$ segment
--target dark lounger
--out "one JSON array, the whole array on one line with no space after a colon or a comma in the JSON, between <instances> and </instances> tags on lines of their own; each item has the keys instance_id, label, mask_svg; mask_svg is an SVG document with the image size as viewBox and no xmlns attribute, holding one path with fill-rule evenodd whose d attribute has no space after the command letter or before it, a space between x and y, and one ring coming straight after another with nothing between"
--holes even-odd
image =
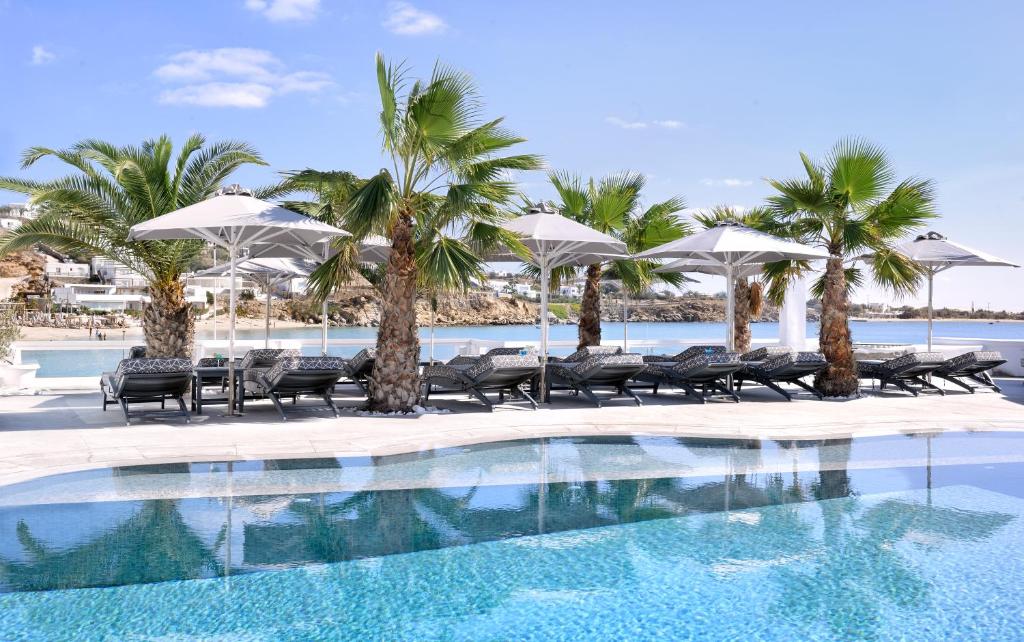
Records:
<instances>
[{"instance_id":1,"label":"dark lounger","mask_svg":"<svg viewBox=\"0 0 1024 642\"><path fill-rule=\"evenodd\" d=\"M702 403L718 391L739 403L739 398L728 386L728 377L735 374L745 366L738 354L723 351L705 352L694 351L698 353L684 360L655 363L648 362L648 368L639 375L638 380L653 383L653 393L657 394L661 385L671 385L682 389Z\"/></svg>"},{"instance_id":2,"label":"dark lounger","mask_svg":"<svg viewBox=\"0 0 1024 642\"><path fill-rule=\"evenodd\" d=\"M298 396L305 395L317 396L324 400L326 406L337 417L339 412L331 397L334 386L345 373L345 360L339 357L302 357L288 356L278 360L269 370L260 372L258 380L253 381L246 377L245 388L254 393L269 397L280 414L283 421L287 419L285 409L281 402L281 397L291 397L294 403ZM293 407L292 411L308 411L318 409L318 406Z\"/></svg>"},{"instance_id":3,"label":"dark lounger","mask_svg":"<svg viewBox=\"0 0 1024 642\"><path fill-rule=\"evenodd\" d=\"M792 394L780 386L783 384L794 385L822 399L823 395L811 385L802 380L826 368L828 364L824 356L818 352L792 352L788 348L764 347L745 354L740 357L745 366L734 375L735 391L740 392L744 381L753 381L769 388L791 401Z\"/></svg>"},{"instance_id":4,"label":"dark lounger","mask_svg":"<svg viewBox=\"0 0 1024 642\"><path fill-rule=\"evenodd\" d=\"M989 371L1006 363L1006 359L998 351L974 351L954 357L946 361L931 374L944 379L973 393L979 388L990 388L996 392L1002 392L989 375Z\"/></svg>"},{"instance_id":5,"label":"dark lounger","mask_svg":"<svg viewBox=\"0 0 1024 642\"><path fill-rule=\"evenodd\" d=\"M561 387L578 392L599 407L603 404L595 393L595 388L606 388L630 397L639 407L643 402L626 384L646 368L642 356L638 354L621 353L621 349L613 347L595 346L581 349L566 358L548 364L545 376L545 400L550 401L551 390Z\"/></svg>"},{"instance_id":6,"label":"dark lounger","mask_svg":"<svg viewBox=\"0 0 1024 642\"><path fill-rule=\"evenodd\" d=\"M192 365L190 360L181 358L137 358L121 360L113 373L104 373L101 378L102 405L104 412L109 403L117 402L121 408L128 426L132 417L173 415L183 417L186 423L190 422L190 413L183 399L192 378ZM130 412L129 404L153 402L159 402L161 407L157 410ZM165 410L165 402L169 399L177 401L179 410Z\"/></svg>"},{"instance_id":7,"label":"dark lounger","mask_svg":"<svg viewBox=\"0 0 1024 642\"><path fill-rule=\"evenodd\" d=\"M890 384L915 396L925 389L937 392L941 395L945 394L943 390L925 379L927 375L932 374L945 363L943 353L933 352L923 353L909 353L886 361L871 360L857 361L858 375L862 378L877 379L883 389Z\"/></svg>"},{"instance_id":8,"label":"dark lounger","mask_svg":"<svg viewBox=\"0 0 1024 642\"><path fill-rule=\"evenodd\" d=\"M369 395L368 384L368 377L372 374L375 363L376 355L376 348L368 348L361 350L350 359L345 361L345 378L339 383L351 383L359 387L363 394Z\"/></svg>"},{"instance_id":9,"label":"dark lounger","mask_svg":"<svg viewBox=\"0 0 1024 642\"><path fill-rule=\"evenodd\" d=\"M493 402L484 394L489 391L497 391L499 395L499 403L504 401L504 396L507 391L512 398L520 396L530 403L533 409L537 409L537 403L523 387L541 372L540 360L533 352L520 356L517 349L517 354L511 355L506 354L486 355L475 359L470 363L437 365L424 367L421 379L424 390L424 400L428 399L431 391L468 393L484 403L489 412L493 410Z\"/></svg>"}]
</instances>

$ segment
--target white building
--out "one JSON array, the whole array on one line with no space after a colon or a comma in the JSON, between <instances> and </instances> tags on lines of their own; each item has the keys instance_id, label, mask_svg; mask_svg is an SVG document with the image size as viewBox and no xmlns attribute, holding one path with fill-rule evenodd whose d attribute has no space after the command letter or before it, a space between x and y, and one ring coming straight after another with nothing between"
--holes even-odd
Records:
<instances>
[{"instance_id":1,"label":"white building","mask_svg":"<svg viewBox=\"0 0 1024 642\"><path fill-rule=\"evenodd\" d=\"M559 287L559 295L565 297L576 298L580 297L581 293L579 287L574 285L563 285Z\"/></svg>"},{"instance_id":2,"label":"white building","mask_svg":"<svg viewBox=\"0 0 1024 642\"><path fill-rule=\"evenodd\" d=\"M508 281L489 279L483 283L485 288L495 293L500 294L505 292L509 285Z\"/></svg>"},{"instance_id":3,"label":"white building","mask_svg":"<svg viewBox=\"0 0 1024 642\"><path fill-rule=\"evenodd\" d=\"M25 203L10 203L12 204L0 205L0 230L10 230L18 227L27 220L30 220L36 217L37 213L35 208Z\"/></svg>"},{"instance_id":4,"label":"white building","mask_svg":"<svg viewBox=\"0 0 1024 642\"><path fill-rule=\"evenodd\" d=\"M90 264L63 262L48 262L45 266L45 273L47 277L61 279L89 279L91 272Z\"/></svg>"},{"instance_id":5,"label":"white building","mask_svg":"<svg viewBox=\"0 0 1024 642\"><path fill-rule=\"evenodd\" d=\"M106 284L113 284L118 286L133 287L146 287L146 281L142 275L126 266L122 264L103 257L93 257L91 261L91 269L93 274L99 277L102 282Z\"/></svg>"},{"instance_id":6,"label":"white building","mask_svg":"<svg viewBox=\"0 0 1024 642\"><path fill-rule=\"evenodd\" d=\"M53 288L51 295L54 303L62 304L93 311L109 311L132 310L141 311L144 303L148 303L150 299L147 295L136 293L117 293L117 285L107 284L69 284L62 287Z\"/></svg>"},{"instance_id":7,"label":"white building","mask_svg":"<svg viewBox=\"0 0 1024 642\"><path fill-rule=\"evenodd\" d=\"M539 291L535 290L531 284L515 284L514 289L515 293L521 296L532 299L539 299L540 295Z\"/></svg>"}]
</instances>

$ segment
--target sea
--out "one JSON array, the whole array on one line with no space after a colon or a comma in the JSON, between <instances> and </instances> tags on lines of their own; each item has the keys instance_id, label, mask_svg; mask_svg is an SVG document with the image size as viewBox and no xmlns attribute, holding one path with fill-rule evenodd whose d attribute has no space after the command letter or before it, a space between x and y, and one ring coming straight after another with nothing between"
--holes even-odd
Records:
<instances>
[{"instance_id":1,"label":"sea","mask_svg":"<svg viewBox=\"0 0 1024 642\"><path fill-rule=\"evenodd\" d=\"M97 375L115 368L125 351L118 349L92 349L88 350L27 350L22 353L23 363L39 363L38 377L72 377ZM725 340L725 323L656 322L652 323L633 322L627 325L629 341L662 340L720 343ZM853 321L850 325L854 341L862 343L900 343L921 344L926 342L927 323L923 321ZM935 323L935 337L948 337L988 339L1024 339L1024 322L943 321ZM507 325L503 326L463 326L439 327L434 330L434 337L440 342L446 339L470 339L504 341L537 341L539 329L536 325ZM298 339L312 342L302 350L311 355L319 353L319 345L314 343L321 336L319 325L300 328L271 329L272 339ZM330 339L354 339L372 342L376 336L376 327L333 327L328 330ZM578 327L569 324L551 325L550 336L552 341L575 341ZM778 338L779 328L775 322L752 323L752 334L755 339ZM623 340L623 325L620 321L601 324L604 341ZM435 343L434 358L443 360L455 355L458 347L450 343ZM237 331L237 339L263 339L263 329L246 329ZM330 346L329 353L340 356L352 356L360 346ZM423 360L429 357L429 327L420 329ZM572 350L572 345L551 347L551 354L565 354ZM818 323L809 322L807 332L810 338L818 335ZM212 331L197 332L199 339L214 339ZM654 349L634 345L632 349L642 352L649 352ZM226 339L225 329L221 328L216 338ZM96 347L103 348L103 342L97 342Z\"/></svg>"}]
</instances>

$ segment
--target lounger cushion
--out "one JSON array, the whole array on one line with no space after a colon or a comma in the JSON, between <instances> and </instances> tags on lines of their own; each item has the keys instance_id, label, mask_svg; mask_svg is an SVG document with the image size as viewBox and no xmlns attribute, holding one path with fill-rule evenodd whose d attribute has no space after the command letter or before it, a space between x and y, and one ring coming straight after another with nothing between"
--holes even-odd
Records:
<instances>
[{"instance_id":1,"label":"lounger cushion","mask_svg":"<svg viewBox=\"0 0 1024 642\"><path fill-rule=\"evenodd\" d=\"M737 364L741 363L738 353L719 351L710 353L696 354L684 361L680 361L670 368L675 376L681 376L685 378L686 376L699 371L711 364Z\"/></svg>"},{"instance_id":2,"label":"lounger cushion","mask_svg":"<svg viewBox=\"0 0 1024 642\"><path fill-rule=\"evenodd\" d=\"M250 368L271 368L278 359L289 357L296 357L301 356L300 351L293 349L250 349L245 355L239 365L240 368L247 370Z\"/></svg>"},{"instance_id":3,"label":"lounger cushion","mask_svg":"<svg viewBox=\"0 0 1024 642\"><path fill-rule=\"evenodd\" d=\"M345 363L349 375L357 374L363 371L371 362L375 361L377 352L375 348L367 348L361 350Z\"/></svg>"},{"instance_id":4,"label":"lounger cushion","mask_svg":"<svg viewBox=\"0 0 1024 642\"><path fill-rule=\"evenodd\" d=\"M945 359L942 353L932 352L913 353L913 352L889 360L877 363L871 362L858 362L858 369L862 374L869 375L890 376L910 367L922 364L942 363Z\"/></svg>"},{"instance_id":5,"label":"lounger cushion","mask_svg":"<svg viewBox=\"0 0 1024 642\"><path fill-rule=\"evenodd\" d=\"M226 367L228 360L226 357L203 357L198 360L196 367Z\"/></svg>"},{"instance_id":6,"label":"lounger cushion","mask_svg":"<svg viewBox=\"0 0 1024 642\"><path fill-rule=\"evenodd\" d=\"M583 361L573 362L562 362L551 367L554 375L581 380L586 379L607 365L644 365L643 357L635 353L622 353L618 354L595 354Z\"/></svg>"},{"instance_id":7,"label":"lounger cushion","mask_svg":"<svg viewBox=\"0 0 1024 642\"><path fill-rule=\"evenodd\" d=\"M560 358L556 357L550 357L548 361L556 363L578 363L583 362L595 356L604 356L622 354L622 347L612 346L585 346L565 357Z\"/></svg>"},{"instance_id":8,"label":"lounger cushion","mask_svg":"<svg viewBox=\"0 0 1024 642\"><path fill-rule=\"evenodd\" d=\"M710 345L709 344L692 346L674 355L648 355L643 358L646 363L662 363L670 361L685 361L697 355L723 353L726 351L724 346L718 345Z\"/></svg>"},{"instance_id":9,"label":"lounger cushion","mask_svg":"<svg viewBox=\"0 0 1024 642\"><path fill-rule=\"evenodd\" d=\"M741 355L740 359L743 361L763 361L781 355L789 354L793 352L790 348L783 346L764 346Z\"/></svg>"},{"instance_id":10,"label":"lounger cushion","mask_svg":"<svg viewBox=\"0 0 1024 642\"><path fill-rule=\"evenodd\" d=\"M121 387L126 376L137 374L142 375L191 373L192 365L190 360L182 358L137 358L133 359L124 359L120 361L115 372L105 377L107 384L112 392L116 394Z\"/></svg>"},{"instance_id":11,"label":"lounger cushion","mask_svg":"<svg viewBox=\"0 0 1024 642\"><path fill-rule=\"evenodd\" d=\"M260 385L266 384L272 389L279 383L282 378L290 372L303 371L337 371L339 378L344 371L346 361L339 357L322 356L296 357L292 356L280 359L264 373L264 380Z\"/></svg>"},{"instance_id":12,"label":"lounger cushion","mask_svg":"<svg viewBox=\"0 0 1024 642\"><path fill-rule=\"evenodd\" d=\"M941 369L944 372L955 373L975 365L997 362L1001 362L1005 363L1005 360L999 351L974 351L962 354L945 361Z\"/></svg>"},{"instance_id":13,"label":"lounger cushion","mask_svg":"<svg viewBox=\"0 0 1024 642\"><path fill-rule=\"evenodd\" d=\"M822 353L810 351L793 353L789 351L769 357L759 363L748 364L746 370L758 375L769 378L798 364L817 364L826 365L827 361ZM741 357L744 362L748 360Z\"/></svg>"},{"instance_id":14,"label":"lounger cushion","mask_svg":"<svg viewBox=\"0 0 1024 642\"><path fill-rule=\"evenodd\" d=\"M526 350L528 355L536 356L536 349L531 346L524 346L522 347L501 347L493 348L489 350L481 356L463 355L456 356L449 360L445 365L470 365L474 364L480 359L484 357L503 356L519 356L521 351Z\"/></svg>"},{"instance_id":15,"label":"lounger cushion","mask_svg":"<svg viewBox=\"0 0 1024 642\"><path fill-rule=\"evenodd\" d=\"M457 367L446 364L426 367L423 371L422 378L425 382L438 382L461 386L468 386L487 378L491 372L504 369L521 368L536 368L540 365L538 356L534 353L523 356L517 354L509 355L481 356L470 367Z\"/></svg>"}]
</instances>

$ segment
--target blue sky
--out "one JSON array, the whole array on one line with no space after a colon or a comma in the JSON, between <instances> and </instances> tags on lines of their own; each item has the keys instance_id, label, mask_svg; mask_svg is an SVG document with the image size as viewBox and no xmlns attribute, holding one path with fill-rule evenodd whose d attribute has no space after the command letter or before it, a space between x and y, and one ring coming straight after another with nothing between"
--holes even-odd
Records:
<instances>
[{"instance_id":1,"label":"blue sky","mask_svg":"<svg viewBox=\"0 0 1024 642\"><path fill-rule=\"evenodd\" d=\"M0 0L0 84L5 90L0 127L0 175L19 174L19 153L30 145L63 146L90 136L128 144L166 132L177 141L196 130L212 138L242 138L258 147L272 167L239 172L238 183L269 183L276 171L309 167L371 173L382 167L376 117L378 107L373 66L374 52L409 62L419 75L427 75L436 58L470 72L477 80L489 116L506 116L508 125L530 140L522 149L543 154L551 167L597 176L629 168L648 174L650 202L681 193L694 208L723 203L751 207L771 192L762 179L799 174L798 151L822 156L840 136L861 135L887 148L901 174L934 178L943 219L932 227L964 243L1024 263L1024 187L1024 90L1019 66L1024 50L1019 33L1024 6L1015 2L865 2L847 5L800 2L637 3L605 2L376 2L349 0L264 0L81 2ZM1024 309L1018 271L964 268L938 277L936 304ZM522 175L523 189L537 199L552 196L541 173ZM49 161L22 174L49 178L62 170ZM866 289L854 299L880 301L882 294ZM703 290L722 290L720 280L709 278ZM17 195L0 192L0 201L19 200Z\"/></svg>"}]
</instances>

